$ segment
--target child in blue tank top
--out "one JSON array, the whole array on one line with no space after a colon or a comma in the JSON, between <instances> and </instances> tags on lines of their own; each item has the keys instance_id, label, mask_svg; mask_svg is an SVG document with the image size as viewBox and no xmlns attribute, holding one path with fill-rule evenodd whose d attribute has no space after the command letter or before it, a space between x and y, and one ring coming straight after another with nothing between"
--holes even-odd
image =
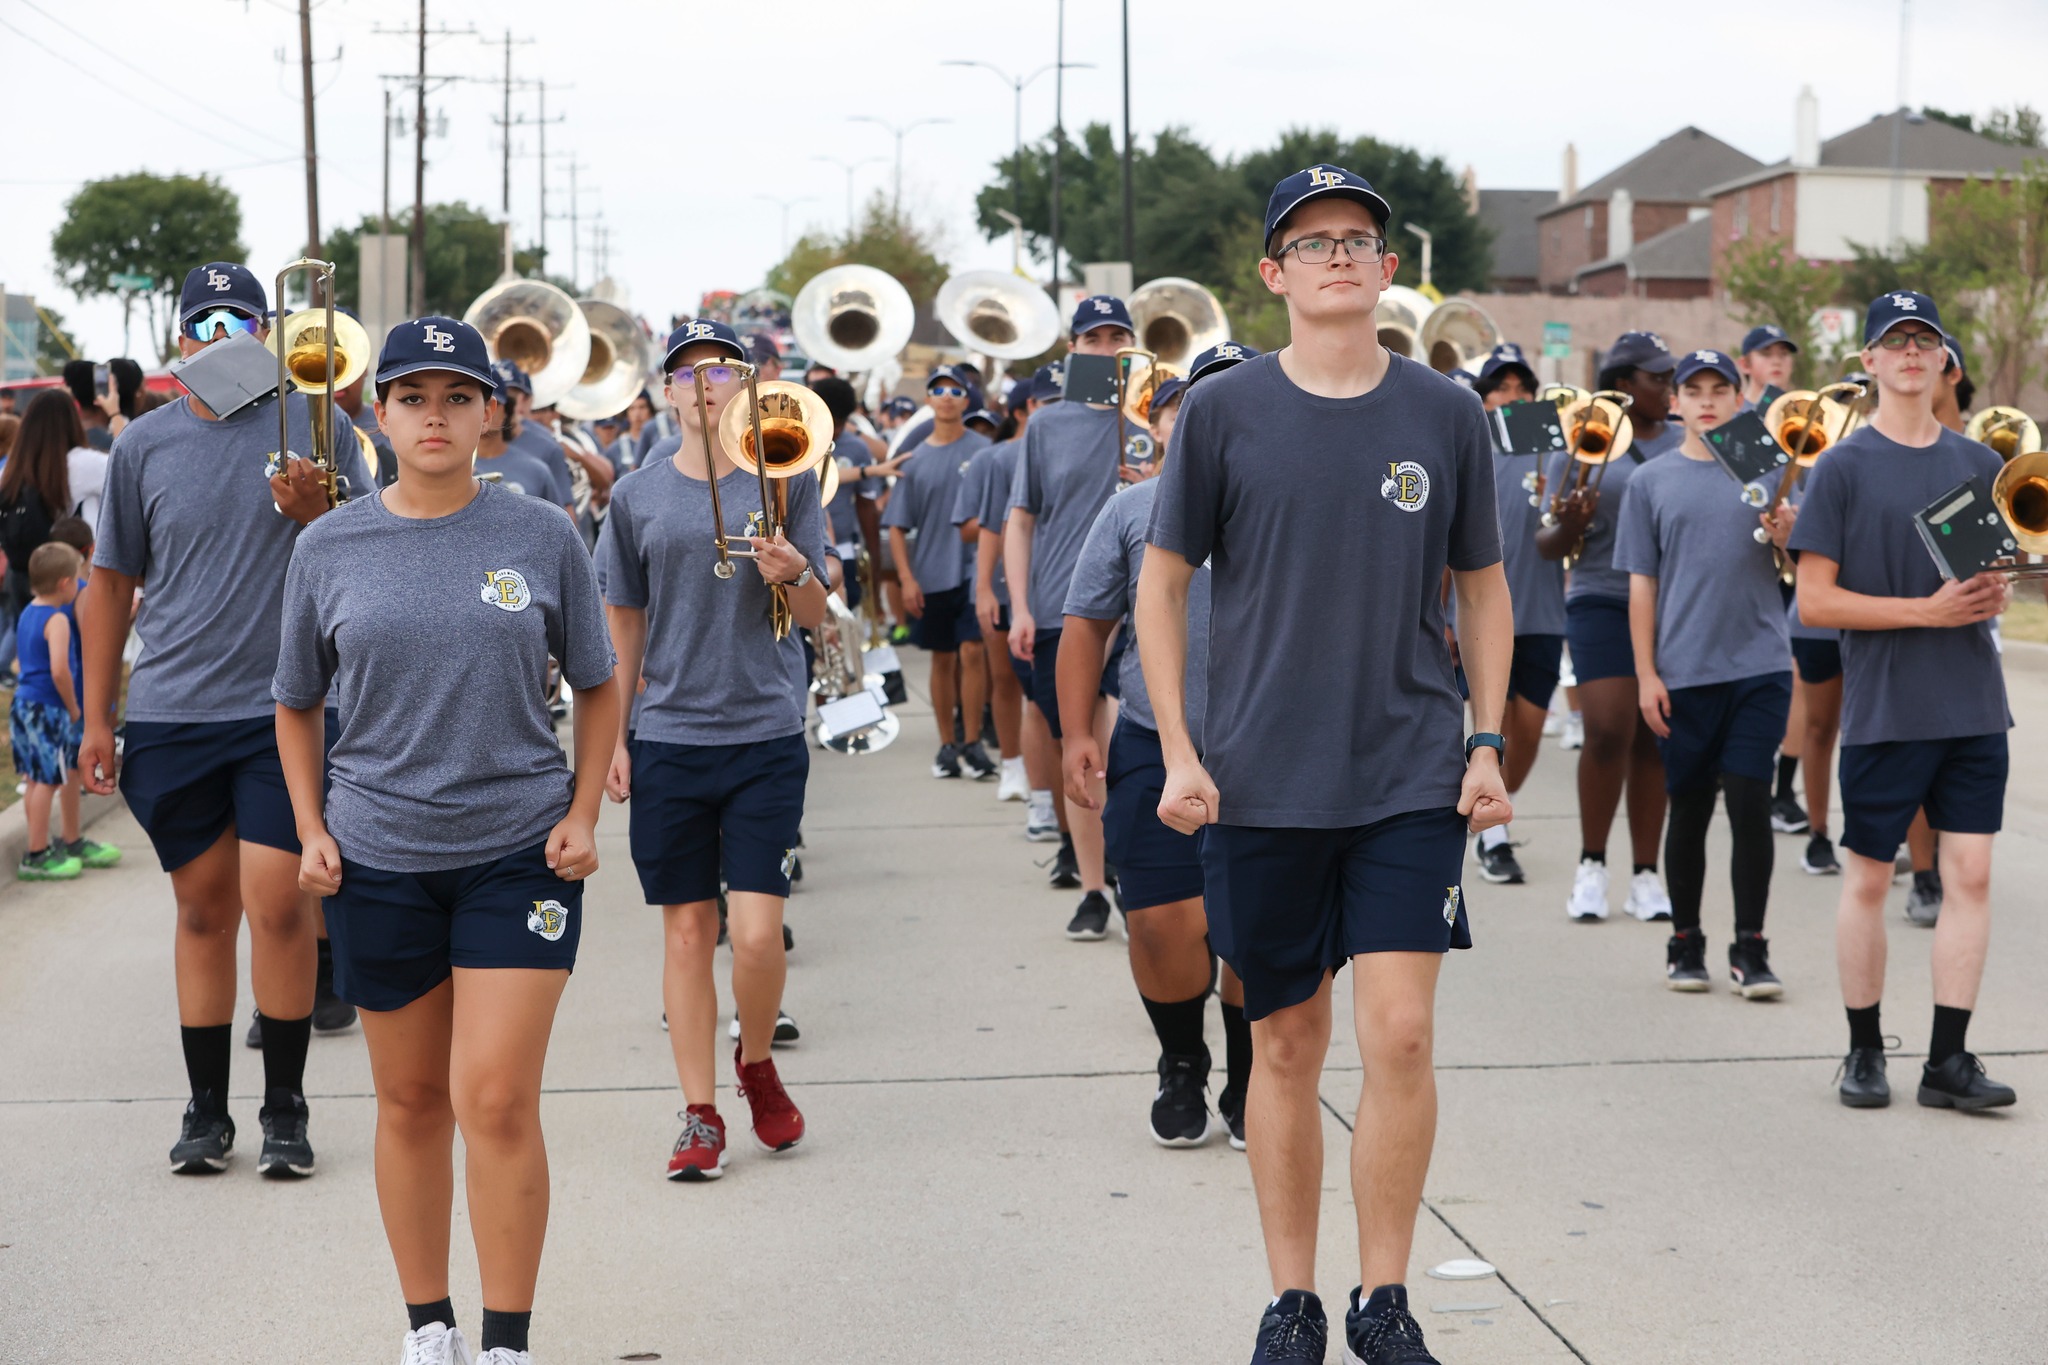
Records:
<instances>
[{"instance_id":1,"label":"child in blue tank top","mask_svg":"<svg viewBox=\"0 0 2048 1365\"><path fill-rule=\"evenodd\" d=\"M16 870L22 880L60 880L78 877L84 866L67 842L53 849L48 836L52 803L76 766L80 731L80 655L72 604L77 596L78 553L69 546L53 542L39 547L29 559L29 580L35 596L18 621L16 637L20 675L11 709L11 741L16 770L26 779L25 804L29 830L29 845ZM67 822L76 826L75 806Z\"/></svg>"}]
</instances>

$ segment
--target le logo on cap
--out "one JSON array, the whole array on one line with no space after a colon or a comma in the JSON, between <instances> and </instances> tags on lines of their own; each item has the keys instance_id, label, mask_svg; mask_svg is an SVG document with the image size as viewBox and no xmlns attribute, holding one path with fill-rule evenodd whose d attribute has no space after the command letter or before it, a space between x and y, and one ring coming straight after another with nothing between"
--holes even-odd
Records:
<instances>
[{"instance_id":1,"label":"le logo on cap","mask_svg":"<svg viewBox=\"0 0 2048 1365\"><path fill-rule=\"evenodd\" d=\"M1700 363L1712 365L1719 363L1719 356L1711 350L1699 350L1694 352L1693 358Z\"/></svg>"},{"instance_id":2,"label":"le logo on cap","mask_svg":"<svg viewBox=\"0 0 2048 1365\"><path fill-rule=\"evenodd\" d=\"M685 335L687 340L714 336L713 328L709 323L698 321L692 321L687 327Z\"/></svg>"},{"instance_id":3,"label":"le logo on cap","mask_svg":"<svg viewBox=\"0 0 2048 1365\"><path fill-rule=\"evenodd\" d=\"M1894 293L1890 296L1890 300L1894 306L1902 311L1913 312L1918 312L1917 301L1911 295Z\"/></svg>"},{"instance_id":4,"label":"le logo on cap","mask_svg":"<svg viewBox=\"0 0 2048 1365\"><path fill-rule=\"evenodd\" d=\"M1110 315L1113 311L1112 303L1106 298L1099 297L1091 301L1098 314Z\"/></svg>"},{"instance_id":5,"label":"le logo on cap","mask_svg":"<svg viewBox=\"0 0 2048 1365\"><path fill-rule=\"evenodd\" d=\"M206 275L206 284L217 292L226 292L231 288L232 282L231 277L224 272L215 269L209 268Z\"/></svg>"},{"instance_id":6,"label":"le logo on cap","mask_svg":"<svg viewBox=\"0 0 2048 1365\"><path fill-rule=\"evenodd\" d=\"M1345 175L1326 167L1318 166L1309 171L1311 186L1318 188L1328 188L1345 184Z\"/></svg>"},{"instance_id":7,"label":"le logo on cap","mask_svg":"<svg viewBox=\"0 0 2048 1365\"><path fill-rule=\"evenodd\" d=\"M425 323L423 327L423 342L439 353L452 353L457 345L455 335L441 330L434 323Z\"/></svg>"},{"instance_id":8,"label":"le logo on cap","mask_svg":"<svg viewBox=\"0 0 2048 1365\"><path fill-rule=\"evenodd\" d=\"M1236 344L1225 344L1217 349L1217 359L1242 359L1242 352Z\"/></svg>"}]
</instances>

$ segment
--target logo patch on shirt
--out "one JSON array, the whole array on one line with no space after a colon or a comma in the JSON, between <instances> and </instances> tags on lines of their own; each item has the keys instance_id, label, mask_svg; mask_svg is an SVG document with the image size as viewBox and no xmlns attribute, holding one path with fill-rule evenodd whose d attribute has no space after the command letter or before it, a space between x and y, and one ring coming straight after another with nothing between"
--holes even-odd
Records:
<instances>
[{"instance_id":1,"label":"logo patch on shirt","mask_svg":"<svg viewBox=\"0 0 2048 1365\"><path fill-rule=\"evenodd\" d=\"M766 527L764 511L755 510L747 513L742 535L748 537L765 537Z\"/></svg>"},{"instance_id":2,"label":"logo patch on shirt","mask_svg":"<svg viewBox=\"0 0 2048 1365\"><path fill-rule=\"evenodd\" d=\"M527 926L530 931L551 942L560 941L568 926L568 911L559 901L551 900L535 901L527 917Z\"/></svg>"},{"instance_id":3,"label":"logo patch on shirt","mask_svg":"<svg viewBox=\"0 0 2048 1365\"><path fill-rule=\"evenodd\" d=\"M1382 482L1381 495L1405 512L1419 511L1427 502L1430 490L1430 481L1427 472L1419 463L1412 461L1388 462L1389 475Z\"/></svg>"},{"instance_id":4,"label":"logo patch on shirt","mask_svg":"<svg viewBox=\"0 0 2048 1365\"><path fill-rule=\"evenodd\" d=\"M1454 927L1461 901L1461 889L1455 885L1446 889L1447 893L1443 903L1442 912L1448 926Z\"/></svg>"},{"instance_id":5,"label":"logo patch on shirt","mask_svg":"<svg viewBox=\"0 0 2048 1365\"><path fill-rule=\"evenodd\" d=\"M531 604L530 589L522 574L514 569L488 570L480 596L483 602L509 612L521 612Z\"/></svg>"}]
</instances>

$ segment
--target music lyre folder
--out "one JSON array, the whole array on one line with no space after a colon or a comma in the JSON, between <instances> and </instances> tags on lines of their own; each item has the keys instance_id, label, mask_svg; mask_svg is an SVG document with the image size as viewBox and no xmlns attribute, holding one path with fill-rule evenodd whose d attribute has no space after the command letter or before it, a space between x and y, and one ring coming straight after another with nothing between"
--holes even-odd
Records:
<instances>
[{"instance_id":1,"label":"music lyre folder","mask_svg":"<svg viewBox=\"0 0 2048 1365\"><path fill-rule=\"evenodd\" d=\"M1706 433L1705 438L1710 452L1721 466L1743 487L1763 485L1766 499L1775 495L1777 484L1792 458L1766 426L1762 412L1751 409L1742 412Z\"/></svg>"},{"instance_id":2,"label":"music lyre folder","mask_svg":"<svg viewBox=\"0 0 2048 1365\"><path fill-rule=\"evenodd\" d=\"M278 357L251 333L236 333L168 366L170 373L217 417L226 418L278 393Z\"/></svg>"},{"instance_id":3,"label":"music lyre folder","mask_svg":"<svg viewBox=\"0 0 2048 1365\"><path fill-rule=\"evenodd\" d=\"M1566 449L1560 411L1554 403L1536 400L1510 403L1488 414L1503 454L1513 455L1542 455Z\"/></svg>"},{"instance_id":4,"label":"music lyre folder","mask_svg":"<svg viewBox=\"0 0 2048 1365\"><path fill-rule=\"evenodd\" d=\"M1929 506L1914 514L1913 523L1944 580L1965 580L1999 566L2000 562L2015 560L2020 547L1981 479L1972 477L1943 494Z\"/></svg>"}]
</instances>

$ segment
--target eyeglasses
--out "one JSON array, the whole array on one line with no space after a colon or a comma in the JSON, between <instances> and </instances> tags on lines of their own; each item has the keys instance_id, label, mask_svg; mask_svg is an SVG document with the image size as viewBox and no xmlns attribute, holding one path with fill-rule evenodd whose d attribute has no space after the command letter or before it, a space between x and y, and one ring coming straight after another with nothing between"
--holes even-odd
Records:
<instances>
[{"instance_id":1,"label":"eyeglasses","mask_svg":"<svg viewBox=\"0 0 2048 1365\"><path fill-rule=\"evenodd\" d=\"M963 388L956 385L940 384L927 389L928 396L952 398L963 398L967 396L967 391Z\"/></svg>"},{"instance_id":2,"label":"eyeglasses","mask_svg":"<svg viewBox=\"0 0 2048 1365\"><path fill-rule=\"evenodd\" d=\"M1386 244L1383 238L1366 234L1358 234L1335 239L1321 236L1311 236L1298 239L1283 246L1276 257L1284 256L1291 250L1303 264L1315 265L1328 263L1333 259L1336 248L1341 244L1352 262L1370 264L1379 260Z\"/></svg>"},{"instance_id":3,"label":"eyeglasses","mask_svg":"<svg viewBox=\"0 0 2048 1365\"><path fill-rule=\"evenodd\" d=\"M732 365L720 364L702 364L676 372L678 378L687 375L701 376L706 384L712 386L720 386L733 383L739 378L739 370Z\"/></svg>"},{"instance_id":4,"label":"eyeglasses","mask_svg":"<svg viewBox=\"0 0 2048 1365\"><path fill-rule=\"evenodd\" d=\"M243 333L255 333L260 327L259 321L241 312L225 307L215 307L188 321L183 329L191 339L202 342L211 342L217 339L216 329L224 328L227 336Z\"/></svg>"},{"instance_id":5,"label":"eyeglasses","mask_svg":"<svg viewBox=\"0 0 2048 1365\"><path fill-rule=\"evenodd\" d=\"M1911 345L1924 352L1929 352L1942 348L1945 342L1939 334L1929 331L1908 333L1897 330L1886 332L1876 344L1884 349L1895 351L1902 350Z\"/></svg>"}]
</instances>

